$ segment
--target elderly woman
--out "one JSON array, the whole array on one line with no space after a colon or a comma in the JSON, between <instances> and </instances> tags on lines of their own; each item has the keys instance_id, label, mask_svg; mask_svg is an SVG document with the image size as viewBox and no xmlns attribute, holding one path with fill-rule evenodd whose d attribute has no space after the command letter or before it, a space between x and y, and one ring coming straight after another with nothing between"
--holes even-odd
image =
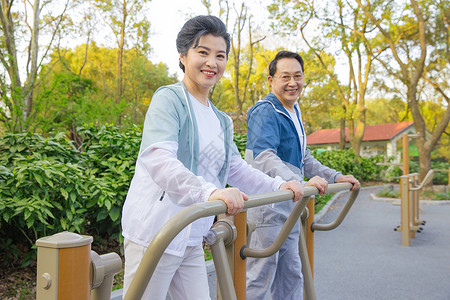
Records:
<instances>
[{"instance_id":1,"label":"elderly woman","mask_svg":"<svg viewBox=\"0 0 450 300\"><path fill-rule=\"evenodd\" d=\"M197 16L185 23L178 35L176 43L180 58L180 67L185 72L182 82L160 88L155 92L145 119L141 146L136 165L136 170L123 209L122 223L125 249L125 266L124 293L127 290L147 247L163 224L184 207L196 203L214 200L220 200L226 202L228 215L235 215L241 211L248 194L274 191L280 189L290 189L295 193L294 202L303 196L303 188L297 181L286 182L279 178L272 178L251 167L241 158L233 141L233 125L231 119L212 105L208 98L209 91L219 80L225 71L230 45L230 37L223 22L213 16ZM210 299L202 243L203 237L213 223L213 216L195 221L178 234L163 254L144 293L144 299L165 299L168 291L173 299ZM226 183L234 187L225 189Z\"/></svg>"}]
</instances>

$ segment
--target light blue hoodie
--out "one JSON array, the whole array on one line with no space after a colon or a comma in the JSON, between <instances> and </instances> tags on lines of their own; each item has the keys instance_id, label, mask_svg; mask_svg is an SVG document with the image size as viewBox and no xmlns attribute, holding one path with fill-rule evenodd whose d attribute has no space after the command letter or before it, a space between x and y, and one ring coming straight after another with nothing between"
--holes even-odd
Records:
<instances>
[{"instance_id":1,"label":"light blue hoodie","mask_svg":"<svg viewBox=\"0 0 450 300\"><path fill-rule=\"evenodd\" d=\"M184 84L180 82L175 84L158 88L153 97L145 119L142 140L139 155L137 160L135 174L132 180L123 209L122 220L122 233L124 237L133 242L147 247L162 225L183 208L207 198L214 189L225 187L229 172L231 155L240 155L233 141L233 125L231 119L224 113L212 106L213 110L217 116L224 132L224 141L226 156L218 178L222 186L217 188L213 184L201 182L197 177L190 178L186 184L186 178L170 178L169 186L176 187L182 180L190 192L184 193L174 192L172 188L164 190L155 182L146 167L141 157L147 150L158 146L158 143L176 142L178 145L177 158L188 169L197 176L199 149L199 136L195 116ZM186 247L190 232L191 224L176 236L165 252L175 255L182 256ZM170 176L170 173L163 176Z\"/></svg>"}]
</instances>

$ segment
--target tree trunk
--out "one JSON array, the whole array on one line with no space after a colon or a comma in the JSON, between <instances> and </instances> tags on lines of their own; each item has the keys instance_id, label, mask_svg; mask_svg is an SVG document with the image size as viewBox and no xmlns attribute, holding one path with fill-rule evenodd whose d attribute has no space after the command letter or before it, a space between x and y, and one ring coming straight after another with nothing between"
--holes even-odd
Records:
<instances>
[{"instance_id":1,"label":"tree trunk","mask_svg":"<svg viewBox=\"0 0 450 300\"><path fill-rule=\"evenodd\" d=\"M126 8L127 2L125 1L123 2L122 15L122 20L120 38L120 42L118 52L118 56L117 61L118 59L117 74L117 87L116 104L120 104L122 96L123 91L122 90L122 81L123 59L123 52L125 41L125 31L127 15L127 6ZM117 121L120 126L121 122L122 117L120 113L118 120Z\"/></svg>"},{"instance_id":2,"label":"tree trunk","mask_svg":"<svg viewBox=\"0 0 450 300\"><path fill-rule=\"evenodd\" d=\"M24 95L23 110L22 119L24 126L26 123L29 115L31 114L33 103L34 86L36 81L37 75L38 46L39 31L40 11L40 0L35 0L33 7L33 22L32 35L30 44L31 64L29 73L24 88Z\"/></svg>"},{"instance_id":3,"label":"tree trunk","mask_svg":"<svg viewBox=\"0 0 450 300\"><path fill-rule=\"evenodd\" d=\"M339 148L340 150L344 150L345 148L345 144L346 140L345 135L346 121L344 116L340 121L340 133Z\"/></svg>"},{"instance_id":4,"label":"tree trunk","mask_svg":"<svg viewBox=\"0 0 450 300\"><path fill-rule=\"evenodd\" d=\"M425 176L431 168L431 149L425 145L427 144L423 142L426 140L420 137L416 140L417 150L418 148L419 162L419 180L421 181L423 180Z\"/></svg>"},{"instance_id":5,"label":"tree trunk","mask_svg":"<svg viewBox=\"0 0 450 300\"><path fill-rule=\"evenodd\" d=\"M356 126L356 130L354 133L352 147L354 150L356 156L358 159L361 155L360 156L361 150L361 145L365 130L365 118L364 116L364 120L358 119L357 125Z\"/></svg>"},{"instance_id":6,"label":"tree trunk","mask_svg":"<svg viewBox=\"0 0 450 300\"><path fill-rule=\"evenodd\" d=\"M4 121L7 128L11 131L22 131L22 117L15 112L23 107L22 86L18 66L17 52L14 31L14 22L11 13L12 1L5 0L1 0L0 13L2 34L6 49L5 56L0 52L0 59L2 64L8 73L8 76L10 80L11 90L10 101L5 101L11 115L8 119L5 115Z\"/></svg>"}]
</instances>

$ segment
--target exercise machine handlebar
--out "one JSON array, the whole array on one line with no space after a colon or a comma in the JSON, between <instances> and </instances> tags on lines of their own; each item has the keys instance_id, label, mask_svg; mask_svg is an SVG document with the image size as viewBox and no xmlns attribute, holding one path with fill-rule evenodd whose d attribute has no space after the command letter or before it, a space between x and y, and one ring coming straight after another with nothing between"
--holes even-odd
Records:
<instances>
[{"instance_id":1,"label":"exercise machine handlebar","mask_svg":"<svg viewBox=\"0 0 450 300\"><path fill-rule=\"evenodd\" d=\"M227 207L223 201L218 200L194 204L187 207L180 211L167 221L155 236L146 251L127 292L124 296L123 300L140 299L145 291L146 286L147 286L162 255L167 247L180 231L194 221L201 218L226 213ZM280 190L275 192L258 194L249 196L249 200L244 203L244 210L255 207L270 204L281 202L293 199L293 192L289 190ZM328 186L327 193L348 189L353 185L349 183L335 183ZM304 197L308 197L319 194L317 188L308 186L304 188Z\"/></svg>"},{"instance_id":2,"label":"exercise machine handlebar","mask_svg":"<svg viewBox=\"0 0 450 300\"><path fill-rule=\"evenodd\" d=\"M345 218L357 197L359 193L360 187L357 188L350 193L349 197L337 218L332 222L327 224L319 224L313 223L311 226L311 231L316 231L314 230L323 231L327 231L332 230L339 226Z\"/></svg>"}]
</instances>

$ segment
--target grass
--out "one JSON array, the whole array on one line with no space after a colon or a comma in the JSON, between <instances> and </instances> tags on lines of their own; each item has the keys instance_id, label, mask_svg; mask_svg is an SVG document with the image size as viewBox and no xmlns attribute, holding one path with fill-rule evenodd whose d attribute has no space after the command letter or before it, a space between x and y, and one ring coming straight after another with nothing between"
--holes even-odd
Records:
<instances>
[{"instance_id":1,"label":"grass","mask_svg":"<svg viewBox=\"0 0 450 300\"><path fill-rule=\"evenodd\" d=\"M329 193L331 194L326 194L322 196L318 195L315 198L315 214L317 214L328 202L334 195L336 193Z\"/></svg>"},{"instance_id":2,"label":"grass","mask_svg":"<svg viewBox=\"0 0 450 300\"><path fill-rule=\"evenodd\" d=\"M440 200L450 200L450 192L446 192L430 191L423 191L421 195L421 199Z\"/></svg>"},{"instance_id":3,"label":"grass","mask_svg":"<svg viewBox=\"0 0 450 300\"><path fill-rule=\"evenodd\" d=\"M441 191L429 190L425 190L420 192L420 199L423 200L450 200L450 191ZM392 186L387 188L384 188L379 191L375 194L379 197L392 198L400 198L400 191L396 190L393 190Z\"/></svg>"},{"instance_id":4,"label":"grass","mask_svg":"<svg viewBox=\"0 0 450 300\"><path fill-rule=\"evenodd\" d=\"M379 191L378 191L376 195L379 197L392 198L399 198L400 196L400 192L398 191L394 191L392 187L387 187L389 188L384 188Z\"/></svg>"}]
</instances>

